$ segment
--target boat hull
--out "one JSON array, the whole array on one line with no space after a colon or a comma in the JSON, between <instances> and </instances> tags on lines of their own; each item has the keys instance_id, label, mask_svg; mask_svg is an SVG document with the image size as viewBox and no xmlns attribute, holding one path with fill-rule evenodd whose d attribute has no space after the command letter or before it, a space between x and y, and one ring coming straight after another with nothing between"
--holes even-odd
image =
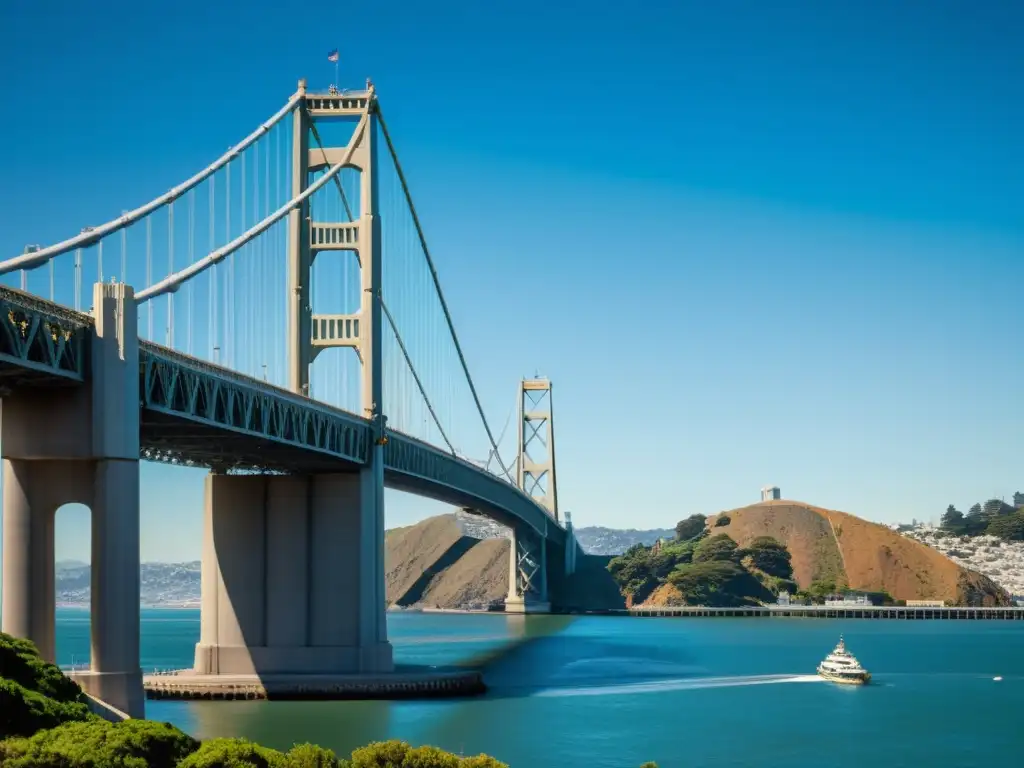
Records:
<instances>
[{"instance_id":1,"label":"boat hull","mask_svg":"<svg viewBox=\"0 0 1024 768\"><path fill-rule=\"evenodd\" d=\"M865 685L871 680L871 674L866 672L860 675L854 676L839 676L818 670L818 675L827 681L845 685Z\"/></svg>"}]
</instances>

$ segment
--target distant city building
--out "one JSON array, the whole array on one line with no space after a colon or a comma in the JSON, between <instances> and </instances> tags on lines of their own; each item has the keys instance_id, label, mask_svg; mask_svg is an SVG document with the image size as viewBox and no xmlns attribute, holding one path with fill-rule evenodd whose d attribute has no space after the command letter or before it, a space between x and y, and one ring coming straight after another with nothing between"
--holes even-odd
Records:
<instances>
[{"instance_id":1,"label":"distant city building","mask_svg":"<svg viewBox=\"0 0 1024 768\"><path fill-rule=\"evenodd\" d=\"M930 599L912 600L909 599L905 601L907 607L945 607L945 601L941 600L928 600Z\"/></svg>"},{"instance_id":2,"label":"distant city building","mask_svg":"<svg viewBox=\"0 0 1024 768\"><path fill-rule=\"evenodd\" d=\"M762 502L781 499L781 493L779 487L775 486L769 486L761 489L761 500Z\"/></svg>"},{"instance_id":3,"label":"distant city building","mask_svg":"<svg viewBox=\"0 0 1024 768\"><path fill-rule=\"evenodd\" d=\"M840 596L836 595L827 597L824 604L829 607L868 607L873 605L866 595L857 595L847 594Z\"/></svg>"},{"instance_id":4,"label":"distant city building","mask_svg":"<svg viewBox=\"0 0 1024 768\"><path fill-rule=\"evenodd\" d=\"M790 594L784 590L779 592L777 602L778 606L787 606L791 605L791 599Z\"/></svg>"}]
</instances>

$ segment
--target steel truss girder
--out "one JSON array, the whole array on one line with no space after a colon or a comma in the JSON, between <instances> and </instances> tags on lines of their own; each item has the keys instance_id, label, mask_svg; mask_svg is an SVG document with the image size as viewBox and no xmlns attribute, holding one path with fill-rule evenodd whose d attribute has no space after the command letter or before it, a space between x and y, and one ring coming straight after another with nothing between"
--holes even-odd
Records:
<instances>
[{"instance_id":1,"label":"steel truss girder","mask_svg":"<svg viewBox=\"0 0 1024 768\"><path fill-rule=\"evenodd\" d=\"M147 409L201 424L322 453L360 464L368 462L371 435L369 423L354 415L308 399L271 385L148 342L139 344L142 372L142 406Z\"/></svg>"},{"instance_id":2,"label":"steel truss girder","mask_svg":"<svg viewBox=\"0 0 1024 768\"><path fill-rule=\"evenodd\" d=\"M512 537L515 549L511 556L515 558L515 582L512 587L515 597L528 601L547 601L546 590L543 583L544 579L543 546L540 539L534 532L523 529L517 529Z\"/></svg>"},{"instance_id":3,"label":"steel truss girder","mask_svg":"<svg viewBox=\"0 0 1024 768\"><path fill-rule=\"evenodd\" d=\"M84 381L86 376L86 342L91 332L91 318L10 288L0 286L0 360L34 372L79 382Z\"/></svg>"},{"instance_id":4,"label":"steel truss girder","mask_svg":"<svg viewBox=\"0 0 1024 768\"><path fill-rule=\"evenodd\" d=\"M469 462L403 433L388 430L384 450L385 466L389 473L401 476L388 485L400 485L418 492L429 492L432 497L452 504L472 507L505 524L519 523L524 530L528 528L540 536L559 538L562 530L543 507L517 487Z\"/></svg>"}]
</instances>

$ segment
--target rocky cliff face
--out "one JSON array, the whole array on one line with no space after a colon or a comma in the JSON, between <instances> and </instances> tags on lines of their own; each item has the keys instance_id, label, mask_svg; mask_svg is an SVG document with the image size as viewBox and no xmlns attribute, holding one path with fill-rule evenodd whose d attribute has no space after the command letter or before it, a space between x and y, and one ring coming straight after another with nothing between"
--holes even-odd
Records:
<instances>
[{"instance_id":1,"label":"rocky cliff face","mask_svg":"<svg viewBox=\"0 0 1024 768\"><path fill-rule=\"evenodd\" d=\"M897 599L940 599L952 604L1010 605L1010 598L1006 591L982 574L965 569L938 551L898 534L885 526L869 522L849 514L791 501L780 500L757 504L710 517L707 523L715 533L728 533L741 547L761 535L772 536L785 544L791 553L795 579L803 589L816 579L833 580L854 590L885 591Z\"/></svg>"}]
</instances>

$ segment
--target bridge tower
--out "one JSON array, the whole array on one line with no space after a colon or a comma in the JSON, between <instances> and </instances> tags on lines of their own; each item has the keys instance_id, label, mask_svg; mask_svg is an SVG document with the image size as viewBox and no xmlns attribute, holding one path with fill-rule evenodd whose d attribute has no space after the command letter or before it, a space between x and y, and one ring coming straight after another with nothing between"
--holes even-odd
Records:
<instances>
[{"instance_id":1,"label":"bridge tower","mask_svg":"<svg viewBox=\"0 0 1024 768\"><path fill-rule=\"evenodd\" d=\"M288 373L290 390L308 397L311 364L322 348L353 347L362 362L362 409L374 425L368 464L348 472L302 476L229 476L212 473L207 479L202 584L202 627L194 668L195 674L276 676L386 673L393 671L392 650L387 638L384 575L384 433L380 291L382 272L378 196L376 95L371 85L364 91L320 94L308 93L302 79L293 115L292 198L309 188L311 173L342 163L361 172L359 215L350 222L311 221L309 199L288 214ZM338 252L331 257L358 258L361 270L360 308L356 314L314 314L310 296L311 270L314 259L327 251ZM347 146L310 149L310 135L317 120L356 121L356 127Z\"/></svg>"},{"instance_id":2,"label":"bridge tower","mask_svg":"<svg viewBox=\"0 0 1024 768\"><path fill-rule=\"evenodd\" d=\"M548 379L521 379L517 398L518 422L518 447L516 463L516 475L519 488L547 510L555 520L559 520L555 463L552 386ZM506 599L506 611L518 613L545 613L550 611L548 554L546 539L524 525L511 528L510 545L509 593Z\"/></svg>"},{"instance_id":3,"label":"bridge tower","mask_svg":"<svg viewBox=\"0 0 1024 768\"><path fill-rule=\"evenodd\" d=\"M22 345L51 344L48 357L62 354L57 348L71 347L78 362L78 380L53 380L30 370L22 377L6 378L0 406L0 443L3 477L3 540L2 631L35 642L45 660L55 662L54 522L56 510L66 503L82 503L92 510L90 670L72 673L86 692L135 718L144 716L144 701L139 657L140 543L139 496L140 411L137 312L133 289L125 284L97 284L93 287L93 323L85 325L79 315L51 318L31 310L5 309L5 333L16 336Z\"/></svg>"}]
</instances>

